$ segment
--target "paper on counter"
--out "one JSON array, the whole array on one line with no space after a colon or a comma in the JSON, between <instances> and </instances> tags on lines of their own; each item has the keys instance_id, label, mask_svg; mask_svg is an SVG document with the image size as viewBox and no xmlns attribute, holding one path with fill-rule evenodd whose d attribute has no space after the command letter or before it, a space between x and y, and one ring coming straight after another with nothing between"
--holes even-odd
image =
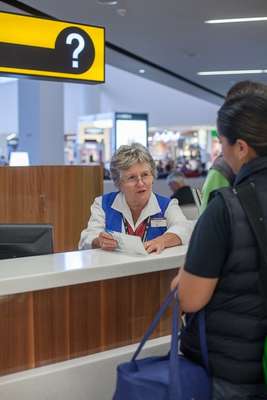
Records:
<instances>
[{"instance_id":1,"label":"paper on counter","mask_svg":"<svg viewBox=\"0 0 267 400\"><path fill-rule=\"evenodd\" d=\"M129 235L122 233L111 231L113 232L108 231L112 236L118 243L118 249L121 251L133 254L137 254L148 255L147 251L145 249L142 241L140 237L139 236Z\"/></svg>"}]
</instances>

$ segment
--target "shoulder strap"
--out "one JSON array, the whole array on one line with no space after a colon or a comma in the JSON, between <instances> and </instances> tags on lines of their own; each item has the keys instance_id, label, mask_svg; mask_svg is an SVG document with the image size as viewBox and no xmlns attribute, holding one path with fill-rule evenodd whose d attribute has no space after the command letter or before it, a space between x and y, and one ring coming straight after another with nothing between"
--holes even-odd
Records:
<instances>
[{"instance_id":1,"label":"shoulder strap","mask_svg":"<svg viewBox=\"0 0 267 400\"><path fill-rule=\"evenodd\" d=\"M260 251L261 263L259 272L260 276L260 285L261 291L264 297L266 305L267 307L267 233L264 222L263 214L261 208L260 202L259 202L255 188L255 182L250 182L245 184L237 185L233 190L235 194L236 194L243 209L248 219L251 228L255 236L258 247Z\"/></svg>"},{"instance_id":2,"label":"shoulder strap","mask_svg":"<svg viewBox=\"0 0 267 400\"><path fill-rule=\"evenodd\" d=\"M235 177L235 176L232 170L228 164L224 161L223 157L218 156L217 159L215 159L211 169L214 169L221 173L229 182L229 183L232 187Z\"/></svg>"}]
</instances>

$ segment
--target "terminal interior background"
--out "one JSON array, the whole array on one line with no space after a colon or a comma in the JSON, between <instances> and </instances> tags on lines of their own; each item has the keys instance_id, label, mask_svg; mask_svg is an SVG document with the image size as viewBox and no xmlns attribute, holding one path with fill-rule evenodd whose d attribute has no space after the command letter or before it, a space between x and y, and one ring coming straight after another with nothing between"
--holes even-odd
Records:
<instances>
[{"instance_id":1,"label":"terminal interior background","mask_svg":"<svg viewBox=\"0 0 267 400\"><path fill-rule=\"evenodd\" d=\"M112 116L115 112L126 113L148 113L148 146L157 163L161 160L163 166L172 160L182 165L186 161L197 160L197 167L192 163L193 170L198 169L198 164L202 164L201 168L207 169L218 150L218 140L214 134L217 106L203 100L135 75L112 66L106 65L106 83L98 86L69 83L41 82L25 79L2 78L0 94L0 153L6 160L10 160L10 151L29 152L29 161L31 165L50 164L74 165L78 164L89 165L93 162L102 162L108 169L111 153L111 137L114 133ZM43 111L36 100L36 96L50 108L47 112ZM42 127L36 120L42 121ZM49 117L45 114L50 111Z\"/></svg>"},{"instance_id":2,"label":"terminal interior background","mask_svg":"<svg viewBox=\"0 0 267 400\"><path fill-rule=\"evenodd\" d=\"M258 41L253 47L255 67L246 53L246 42L251 43L262 31L264 24L252 24L253 32L242 24L212 27L204 22L212 17L237 16L260 15L265 11L261 1L240 8L237 4L229 4L223 9L221 2L207 0L192 14L192 4L168 0L164 8L158 0L151 9L150 2L137 1L133 4L126 0L112 2L105 0L90 1L88 5L81 0L74 5L66 3L66 7L62 8L59 3L48 1L27 1L20 4L32 7L56 18L104 26L106 30L106 55L105 84L89 85L1 77L0 83L0 155L2 164L9 162L11 152L27 152L30 165L87 165L100 162L108 170L112 147L115 113L140 113L148 115L148 146L157 163L164 167L177 167L190 176L197 176L205 173L220 150L216 133L216 112L230 86L240 79L251 79L251 75L201 76L197 73L202 70L235 69L243 67L247 60L249 69L258 67L262 60L262 43ZM1 1L0 6L1 11L27 13L23 8L18 10L12 1ZM257 74L253 78L264 82L265 74ZM11 161L15 163L28 162L27 160ZM236 46L240 51L236 55ZM197 38L193 30L198 32Z\"/></svg>"},{"instance_id":3,"label":"terminal interior background","mask_svg":"<svg viewBox=\"0 0 267 400\"><path fill-rule=\"evenodd\" d=\"M215 127L217 110L230 86L242 79L253 79L265 82L263 41L257 40L267 25L263 22L212 25L205 23L215 17L262 16L266 7L259 1L244 5L230 4L223 5L218 1L205 0L200 8L192 11L194 0L186 3L169 0L163 8L160 1L151 3L139 0L134 3L124 0L115 1L101 0L90 1L88 5L81 0L74 5L68 2L61 8L58 1L29 1L24 2L0 1L0 11L29 14L30 6L54 18L104 26L106 31L106 63L104 84L89 85L0 77L0 160L2 164L9 163L11 152L26 152L26 159L21 160L18 153L12 160L13 165L28 163L32 165L88 165L100 162L108 171L115 133L114 113L141 113L148 115L148 146L159 167L181 169L188 177L204 175L220 151ZM251 72L242 74L201 75L200 71L245 69L247 67ZM247 45L252 53L248 56Z\"/></svg>"},{"instance_id":4,"label":"terminal interior background","mask_svg":"<svg viewBox=\"0 0 267 400\"><path fill-rule=\"evenodd\" d=\"M148 115L148 146L156 162L164 166L170 162L194 176L206 171L220 150L215 130L217 110L230 86L239 80L250 79L265 82L265 45L260 38L264 36L265 22L257 22L230 24L207 24L210 19L257 16L263 16L266 7L261 0L243 4L227 2L224 6L218 1L205 0L198 9L192 0L188 2L169 0L162 6L162 1L150 2L122 0L115 1L101 0L65 2L63 8L60 2L27 0L23 2L0 1L0 10L28 15L36 11L53 18L82 23L104 26L106 31L106 67L104 84L89 85L21 79L13 80L2 76L0 80L0 163L10 162L10 152L27 152L30 165L88 165L93 162L101 162L108 170L114 133L114 113L140 113ZM205 75L202 71L237 70L250 70L235 74ZM28 162L28 159L14 163Z\"/></svg>"}]
</instances>

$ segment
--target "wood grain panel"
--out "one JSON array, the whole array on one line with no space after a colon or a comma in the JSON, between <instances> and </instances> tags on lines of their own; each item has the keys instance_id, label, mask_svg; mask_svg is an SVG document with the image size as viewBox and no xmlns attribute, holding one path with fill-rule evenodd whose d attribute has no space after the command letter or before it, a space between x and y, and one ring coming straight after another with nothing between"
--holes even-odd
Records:
<instances>
[{"instance_id":1,"label":"wood grain panel","mask_svg":"<svg viewBox=\"0 0 267 400\"><path fill-rule=\"evenodd\" d=\"M139 341L146 329L147 329L160 306L160 276L159 272L155 272L150 274L144 274L133 277L132 288L132 295L133 301L132 308L132 336L133 342ZM157 328L155 332L151 337L152 338L158 336L159 332L159 328Z\"/></svg>"},{"instance_id":2,"label":"wood grain panel","mask_svg":"<svg viewBox=\"0 0 267 400\"><path fill-rule=\"evenodd\" d=\"M19 370L33 368L35 365L34 342L33 323L32 315L33 297L31 293L8 296L0 296L0 364L1 374L13 373Z\"/></svg>"},{"instance_id":3,"label":"wood grain panel","mask_svg":"<svg viewBox=\"0 0 267 400\"><path fill-rule=\"evenodd\" d=\"M133 278L129 277L117 279L107 280L102 282L101 299L101 335L102 349L105 350L112 348L116 342L116 347L124 346L132 342L132 326L133 322L132 307L132 298L131 291L132 285L131 283Z\"/></svg>"},{"instance_id":4,"label":"wood grain panel","mask_svg":"<svg viewBox=\"0 0 267 400\"><path fill-rule=\"evenodd\" d=\"M86 226L90 213L90 207L96 196L103 194L103 175L102 168L98 166L34 166L30 167L0 167L1 192L0 201L0 219L1 223L51 223L54 227L54 248L55 252L76 250L79 239L81 230Z\"/></svg>"},{"instance_id":5,"label":"wood grain panel","mask_svg":"<svg viewBox=\"0 0 267 400\"><path fill-rule=\"evenodd\" d=\"M139 341L152 320L168 290L172 277L176 274L176 270L156 272L121 278L38 291L31 293L0 297L0 375L40 366L127 345ZM170 325L170 315L168 314L155 333L154 337L168 334Z\"/></svg>"},{"instance_id":6,"label":"wood grain panel","mask_svg":"<svg viewBox=\"0 0 267 400\"><path fill-rule=\"evenodd\" d=\"M101 301L100 297L101 289L101 285L100 281L95 283L90 283L71 286L69 290L70 292L69 300L70 318L70 357L73 358L101 351L101 312L100 305Z\"/></svg>"},{"instance_id":7,"label":"wood grain panel","mask_svg":"<svg viewBox=\"0 0 267 400\"><path fill-rule=\"evenodd\" d=\"M68 251L76 249L79 241L81 231L87 224L90 214L90 207L96 196L102 195L103 189L102 167L96 166L90 167L72 166L67 167L46 167L43 179L43 193L46 219L54 225L54 229L55 251Z\"/></svg>"},{"instance_id":8,"label":"wood grain panel","mask_svg":"<svg viewBox=\"0 0 267 400\"><path fill-rule=\"evenodd\" d=\"M58 288L33 292L34 335L35 359L36 366L40 366L49 363L58 362L69 358L69 291L67 286L62 288Z\"/></svg>"},{"instance_id":9,"label":"wood grain panel","mask_svg":"<svg viewBox=\"0 0 267 400\"><path fill-rule=\"evenodd\" d=\"M42 223L45 222L44 214L42 206L42 202L40 202L39 196L41 192L42 180L38 178L39 167L2 167L0 170L1 192L0 201L0 221L4 223L13 222L17 223L30 222L35 222L36 218Z\"/></svg>"}]
</instances>

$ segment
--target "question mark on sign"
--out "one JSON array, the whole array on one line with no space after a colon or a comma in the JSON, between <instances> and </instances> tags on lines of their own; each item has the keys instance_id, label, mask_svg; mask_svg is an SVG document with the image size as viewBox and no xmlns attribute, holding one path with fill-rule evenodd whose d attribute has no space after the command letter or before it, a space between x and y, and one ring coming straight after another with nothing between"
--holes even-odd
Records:
<instances>
[{"instance_id":1,"label":"question mark on sign","mask_svg":"<svg viewBox=\"0 0 267 400\"><path fill-rule=\"evenodd\" d=\"M79 68L79 64L78 57L80 53L81 53L85 46L85 41L83 37L80 34L76 33L70 33L66 38L66 44L70 45L75 40L79 41L78 42L78 46L74 49L72 56L72 67L75 68Z\"/></svg>"}]
</instances>

